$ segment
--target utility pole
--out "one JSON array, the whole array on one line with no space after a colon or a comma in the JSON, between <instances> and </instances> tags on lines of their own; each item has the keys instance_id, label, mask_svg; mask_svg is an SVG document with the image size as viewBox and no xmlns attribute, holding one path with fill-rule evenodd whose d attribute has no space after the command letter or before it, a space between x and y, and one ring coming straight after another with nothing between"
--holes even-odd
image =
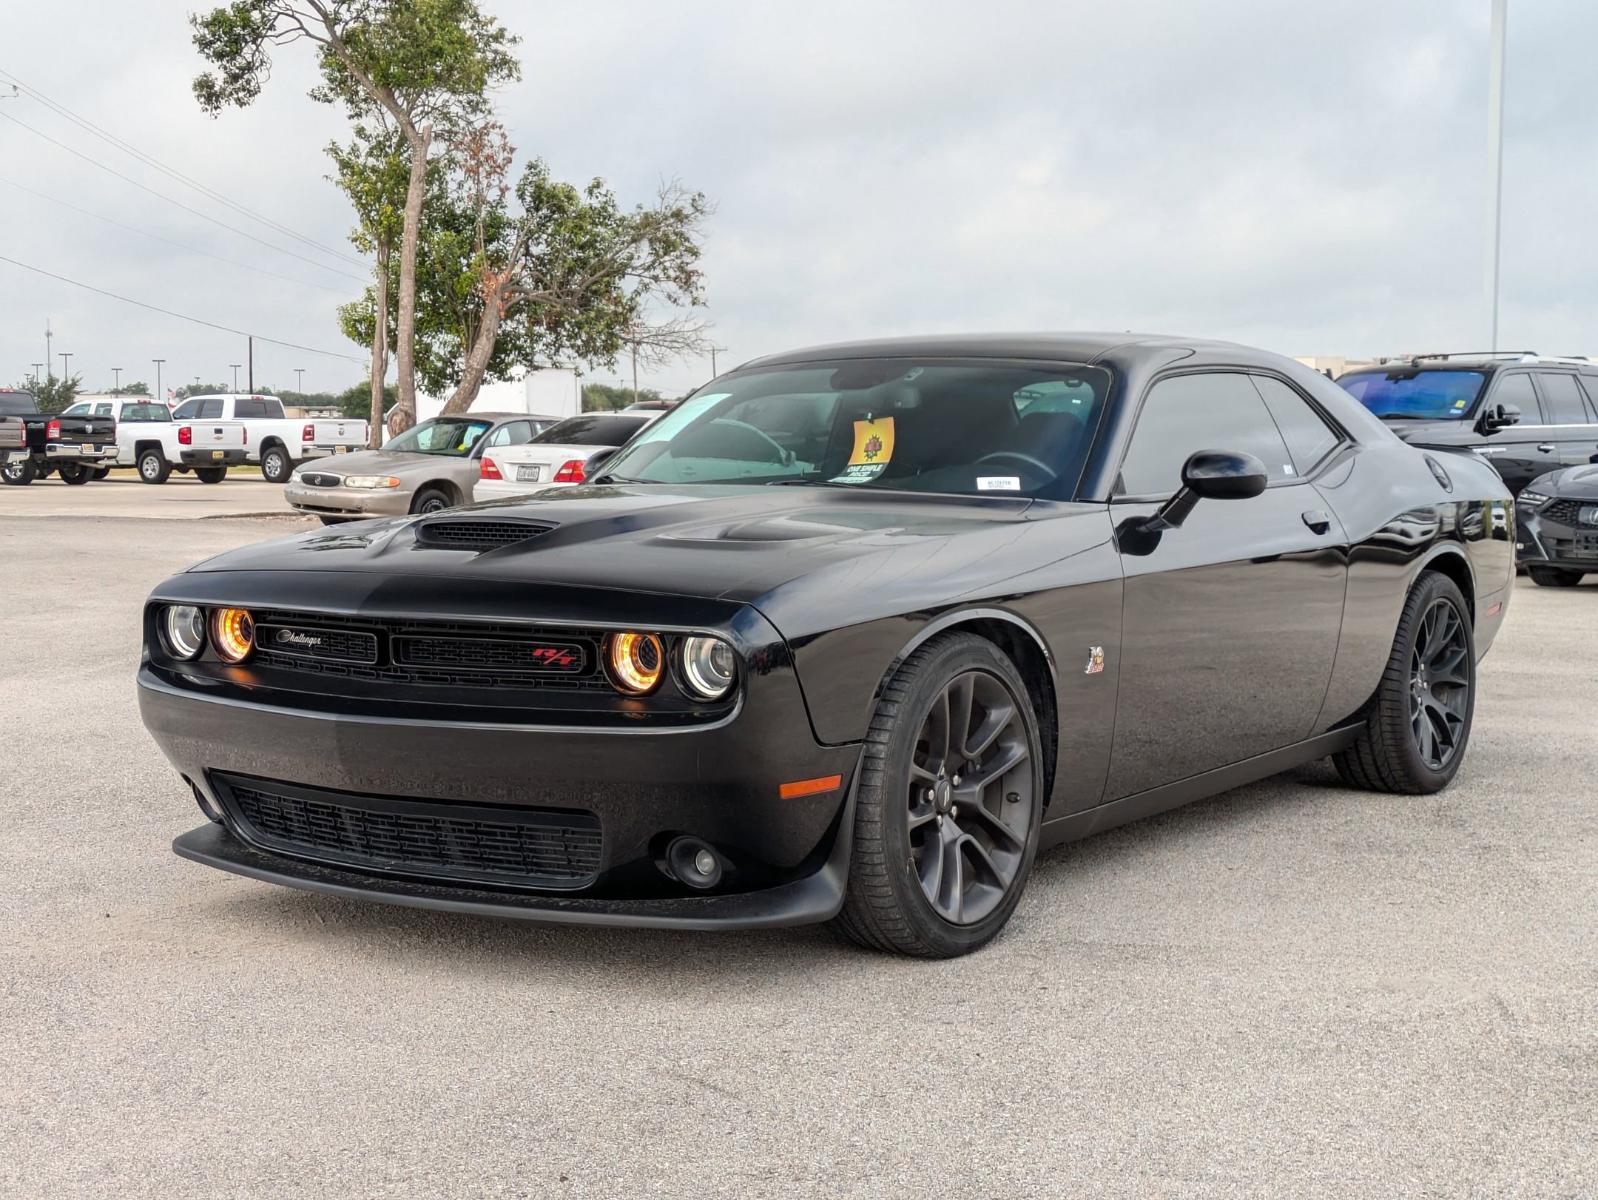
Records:
<instances>
[{"instance_id":1,"label":"utility pole","mask_svg":"<svg viewBox=\"0 0 1598 1200\"><path fill-rule=\"evenodd\" d=\"M253 382L253 335L247 335L247 361L249 365L247 372L247 384L249 392L253 394L255 390Z\"/></svg>"},{"instance_id":2,"label":"utility pole","mask_svg":"<svg viewBox=\"0 0 1598 1200\"><path fill-rule=\"evenodd\" d=\"M114 379L114 391L120 392L120 379L121 367L113 367Z\"/></svg>"},{"instance_id":3,"label":"utility pole","mask_svg":"<svg viewBox=\"0 0 1598 1200\"><path fill-rule=\"evenodd\" d=\"M1505 48L1507 17L1507 0L1491 0L1488 90L1488 153L1489 163L1486 273L1485 282L1489 329L1489 348L1497 351L1499 343L1499 282L1500 264Z\"/></svg>"},{"instance_id":4,"label":"utility pole","mask_svg":"<svg viewBox=\"0 0 1598 1200\"><path fill-rule=\"evenodd\" d=\"M297 391L303 396L303 378L304 368L296 368L295 372L297 376Z\"/></svg>"},{"instance_id":5,"label":"utility pole","mask_svg":"<svg viewBox=\"0 0 1598 1200\"><path fill-rule=\"evenodd\" d=\"M233 380L232 391L237 394L237 372L242 364L232 363L230 366L233 371Z\"/></svg>"},{"instance_id":6,"label":"utility pole","mask_svg":"<svg viewBox=\"0 0 1598 1200\"><path fill-rule=\"evenodd\" d=\"M74 356L75 352L63 352L59 355L63 360L63 382L70 378L69 365L69 359Z\"/></svg>"},{"instance_id":7,"label":"utility pole","mask_svg":"<svg viewBox=\"0 0 1598 1200\"><path fill-rule=\"evenodd\" d=\"M157 402L165 403L165 397L161 385L161 366L166 360L163 358L155 358L151 360L154 364L156 368L157 381L156 398Z\"/></svg>"}]
</instances>

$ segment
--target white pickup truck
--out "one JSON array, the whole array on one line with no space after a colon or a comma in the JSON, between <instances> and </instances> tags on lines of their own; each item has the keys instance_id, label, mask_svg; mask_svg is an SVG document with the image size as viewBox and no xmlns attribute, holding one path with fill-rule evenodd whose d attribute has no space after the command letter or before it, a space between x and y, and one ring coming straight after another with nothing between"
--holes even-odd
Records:
<instances>
[{"instance_id":1,"label":"white pickup truck","mask_svg":"<svg viewBox=\"0 0 1598 1200\"><path fill-rule=\"evenodd\" d=\"M246 461L259 463L264 477L271 482L284 483L299 463L309 459L364 450L368 439L368 422L356 419L308 419L287 417L279 398L247 394L222 394L188 397L172 412L175 421L240 421L246 428Z\"/></svg>"},{"instance_id":2,"label":"white pickup truck","mask_svg":"<svg viewBox=\"0 0 1598 1200\"><path fill-rule=\"evenodd\" d=\"M219 483L226 477L228 467L243 464L246 453L246 428L241 422L205 421L175 421L165 405L149 398L136 396L84 401L70 406L62 416L107 417L116 419L116 466L136 466L142 483L154 484L165 483L174 469L185 474L191 470L202 483ZM113 463L106 462L91 471L92 478L104 478Z\"/></svg>"}]
</instances>

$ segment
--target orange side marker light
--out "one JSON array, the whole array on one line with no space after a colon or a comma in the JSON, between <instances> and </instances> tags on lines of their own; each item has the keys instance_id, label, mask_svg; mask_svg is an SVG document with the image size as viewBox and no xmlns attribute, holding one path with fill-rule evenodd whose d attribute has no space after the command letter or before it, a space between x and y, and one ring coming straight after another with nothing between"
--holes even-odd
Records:
<instances>
[{"instance_id":1,"label":"orange side marker light","mask_svg":"<svg viewBox=\"0 0 1598 1200\"><path fill-rule=\"evenodd\" d=\"M792 799L821 794L837 790L841 787L842 775L834 775L826 776L784 783L779 786L780 799Z\"/></svg>"}]
</instances>

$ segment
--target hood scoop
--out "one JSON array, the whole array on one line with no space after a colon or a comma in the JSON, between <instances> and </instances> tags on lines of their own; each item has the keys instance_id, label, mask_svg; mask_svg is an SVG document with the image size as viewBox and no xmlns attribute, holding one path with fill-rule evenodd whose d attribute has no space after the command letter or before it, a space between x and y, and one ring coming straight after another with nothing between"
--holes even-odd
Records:
<instances>
[{"instance_id":1,"label":"hood scoop","mask_svg":"<svg viewBox=\"0 0 1598 1200\"><path fill-rule=\"evenodd\" d=\"M553 523L526 519L450 517L421 521L413 527L417 544L428 548L483 552L526 541L557 527Z\"/></svg>"}]
</instances>

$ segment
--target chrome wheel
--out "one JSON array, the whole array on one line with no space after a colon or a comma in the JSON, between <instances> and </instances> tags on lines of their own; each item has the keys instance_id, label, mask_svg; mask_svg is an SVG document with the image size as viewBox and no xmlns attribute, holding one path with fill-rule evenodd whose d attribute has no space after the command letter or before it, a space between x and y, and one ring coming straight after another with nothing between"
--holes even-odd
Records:
<instances>
[{"instance_id":1,"label":"chrome wheel","mask_svg":"<svg viewBox=\"0 0 1598 1200\"><path fill-rule=\"evenodd\" d=\"M1459 751L1469 711L1469 645L1463 617L1450 598L1440 596L1423 614L1411 657L1410 700L1410 723L1413 740L1423 762L1433 770L1441 770Z\"/></svg>"},{"instance_id":2,"label":"chrome wheel","mask_svg":"<svg viewBox=\"0 0 1598 1200\"><path fill-rule=\"evenodd\" d=\"M1033 777L1027 732L1015 697L1001 680L983 671L968 671L953 677L934 701L921 726L910 764L907 812L913 867L925 896L941 918L959 926L980 921L1000 904L1022 870L1031 827L1033 810Z\"/></svg>"}]
</instances>

